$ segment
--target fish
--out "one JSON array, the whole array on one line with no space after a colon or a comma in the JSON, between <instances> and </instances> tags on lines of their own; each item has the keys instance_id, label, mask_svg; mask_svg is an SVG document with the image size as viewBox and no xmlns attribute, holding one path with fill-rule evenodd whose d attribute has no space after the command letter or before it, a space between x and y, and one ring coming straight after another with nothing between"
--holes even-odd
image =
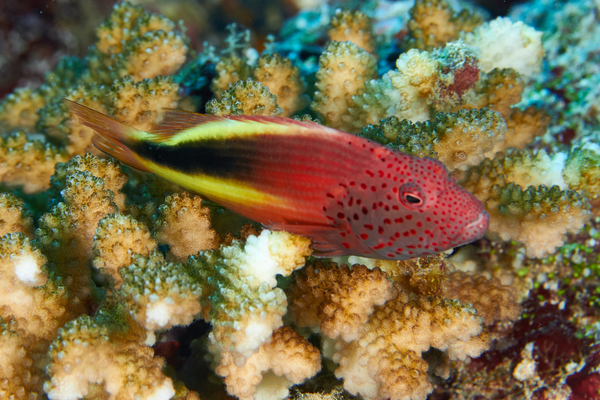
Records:
<instances>
[{"instance_id":1,"label":"fish","mask_svg":"<svg viewBox=\"0 0 600 400\"><path fill-rule=\"evenodd\" d=\"M390 260L401 260L438 253L477 240L483 236L488 228L489 218L481 202L449 177L446 167L438 160L408 155L361 137L315 123L273 116L217 116L164 108L164 118L149 131L138 130L99 112L72 101L64 99L69 111L84 125L94 130L93 144L100 150L133 168L153 173L243 216L258 222L267 228L311 237L315 256L326 257L353 255Z\"/></svg>"}]
</instances>

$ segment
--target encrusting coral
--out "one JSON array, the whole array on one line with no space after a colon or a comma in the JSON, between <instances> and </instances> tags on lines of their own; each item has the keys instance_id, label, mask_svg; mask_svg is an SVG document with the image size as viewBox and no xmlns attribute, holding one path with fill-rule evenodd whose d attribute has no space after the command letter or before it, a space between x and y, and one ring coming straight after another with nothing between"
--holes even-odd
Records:
<instances>
[{"instance_id":1,"label":"encrusting coral","mask_svg":"<svg viewBox=\"0 0 600 400\"><path fill-rule=\"evenodd\" d=\"M84 58L64 57L36 88L19 88L0 102L0 214L0 398L187 400L233 396L243 399L348 398L407 400L485 397L550 398L554 389L593 399L600 388L598 347L599 239L598 212L600 151L593 89L581 101L568 84L575 75L578 88L590 88L599 80L590 66L574 71L578 43L586 43L587 59L596 59L591 39L580 39L597 28L582 16L580 29L561 20L581 11L531 13L531 23L556 17L568 40L555 31L548 37L560 50L542 44L542 31L505 17L485 22L485 14L470 5L455 12L445 0L417 0L413 5L373 0L349 10L336 10L323 3L320 8L301 12L283 26L280 43L273 37L252 39L252 31L229 27L224 49L206 45L202 54L194 55L182 24L128 3L119 3L96 32L97 39ZM90 107L138 129L151 131L168 107L221 115L256 115L292 117L341 129L415 156L435 158L445 164L454 179L483 202L490 217L488 236L455 252L401 261L359 258L314 259L309 238L264 229L163 179L125 167L104 156L92 145L93 131L69 116L63 97ZM541 63L544 52L554 58Z\"/></svg>"}]
</instances>

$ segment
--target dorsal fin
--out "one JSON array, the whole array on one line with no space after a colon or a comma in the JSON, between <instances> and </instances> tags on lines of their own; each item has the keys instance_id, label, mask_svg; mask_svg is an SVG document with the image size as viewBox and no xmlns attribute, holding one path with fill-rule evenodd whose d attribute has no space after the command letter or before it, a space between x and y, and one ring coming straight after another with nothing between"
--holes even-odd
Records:
<instances>
[{"instance_id":1,"label":"dorsal fin","mask_svg":"<svg viewBox=\"0 0 600 400\"><path fill-rule=\"evenodd\" d=\"M180 110L162 108L165 112L162 121L154 126L150 131L150 133L157 134L165 138L165 139L178 133L201 124L212 122L217 122L225 120L226 118L209 114L203 114Z\"/></svg>"},{"instance_id":2,"label":"dorsal fin","mask_svg":"<svg viewBox=\"0 0 600 400\"><path fill-rule=\"evenodd\" d=\"M199 125L209 123L216 123L226 121L234 121L242 123L247 122L255 122L269 124L277 124L302 127L310 129L328 129L322 125L312 122L297 121L293 119L275 116L259 116L255 115L227 116L219 116L208 114L203 114L180 110L162 108L165 112L162 121L154 126L149 132L158 136L154 140L161 141L165 141L181 132Z\"/></svg>"}]
</instances>

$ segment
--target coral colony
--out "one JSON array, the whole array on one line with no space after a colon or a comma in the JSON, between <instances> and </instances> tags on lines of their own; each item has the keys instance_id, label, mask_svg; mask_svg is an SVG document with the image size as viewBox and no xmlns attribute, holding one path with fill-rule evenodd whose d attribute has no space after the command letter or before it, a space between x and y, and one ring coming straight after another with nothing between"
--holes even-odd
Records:
<instances>
[{"instance_id":1,"label":"coral colony","mask_svg":"<svg viewBox=\"0 0 600 400\"><path fill-rule=\"evenodd\" d=\"M180 24L126 2L117 4L106 21L96 28L97 41L84 58L64 57L36 88L19 88L0 101L0 376L0 399L152 399L340 399L394 400L455 399L600 399L600 142L599 3L537 0L514 7L509 16L492 19L476 6L456 10L456 2L434 0L361 2L361 9L339 9L322 1L295 1L298 12L258 51L250 45L253 33L233 26L220 47L194 48ZM343 131L387 149L419 157L448 174L490 216L486 236L466 245L417 257L367 257L359 250L335 257L319 257L317 240L280 229L269 229L156 175L125 166L93 147L94 130L69 114L66 98L142 131L151 131L170 108L220 116L282 116ZM419 219L405 221L407 237L429 237ZM463 203L444 198L454 215L468 212Z\"/></svg>"}]
</instances>

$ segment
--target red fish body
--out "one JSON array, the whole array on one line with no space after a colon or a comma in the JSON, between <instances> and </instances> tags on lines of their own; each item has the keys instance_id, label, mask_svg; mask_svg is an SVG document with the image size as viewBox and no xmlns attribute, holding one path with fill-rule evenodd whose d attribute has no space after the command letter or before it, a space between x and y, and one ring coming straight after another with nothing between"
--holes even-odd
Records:
<instances>
[{"instance_id":1,"label":"red fish body","mask_svg":"<svg viewBox=\"0 0 600 400\"><path fill-rule=\"evenodd\" d=\"M85 125L95 129L94 145L110 155L135 168L155 173L270 228L308 236L313 239L315 249L320 256L357 255L385 259L406 259L435 253L481 238L487 229L488 217L481 202L450 179L445 167L436 160L407 155L360 137L316 124L277 117L241 116L220 117L168 110L162 122L150 132L139 131L102 114L73 102L65 101L70 110Z\"/></svg>"}]
</instances>

